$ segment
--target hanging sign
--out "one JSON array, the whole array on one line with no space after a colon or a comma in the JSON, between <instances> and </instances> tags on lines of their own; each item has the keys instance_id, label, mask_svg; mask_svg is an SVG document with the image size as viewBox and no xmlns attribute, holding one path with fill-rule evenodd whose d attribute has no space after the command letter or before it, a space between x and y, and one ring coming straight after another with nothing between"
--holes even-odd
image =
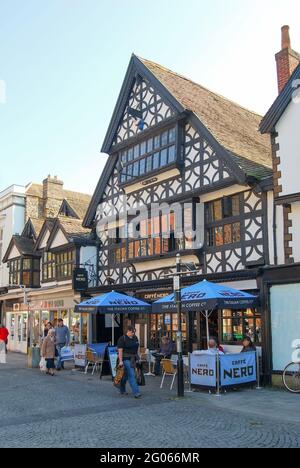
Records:
<instances>
[{"instance_id":1,"label":"hanging sign","mask_svg":"<svg viewBox=\"0 0 300 468\"><path fill-rule=\"evenodd\" d=\"M247 353L242 353L238 355L224 355L220 356L221 387L225 386L224 387L228 386L245 384L258 381L257 380L256 352L251 352Z\"/></svg>"},{"instance_id":2,"label":"hanging sign","mask_svg":"<svg viewBox=\"0 0 300 468\"><path fill-rule=\"evenodd\" d=\"M73 272L73 290L76 291L81 292L85 292L88 288L88 273L86 269L84 268L75 268Z\"/></svg>"}]
</instances>

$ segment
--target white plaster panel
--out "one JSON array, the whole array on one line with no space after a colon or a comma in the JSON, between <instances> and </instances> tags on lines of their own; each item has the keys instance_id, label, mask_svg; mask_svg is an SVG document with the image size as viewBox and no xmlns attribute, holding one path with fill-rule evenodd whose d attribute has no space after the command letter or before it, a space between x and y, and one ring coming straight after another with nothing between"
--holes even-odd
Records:
<instances>
[{"instance_id":1,"label":"white plaster panel","mask_svg":"<svg viewBox=\"0 0 300 468\"><path fill-rule=\"evenodd\" d=\"M292 213L289 215L289 219L293 220L292 221L292 227L289 232L292 234L292 242L290 242L290 245L293 249L293 255L292 255L295 261L296 262L300 262L300 203L295 203L291 205L292 207Z\"/></svg>"},{"instance_id":2,"label":"white plaster panel","mask_svg":"<svg viewBox=\"0 0 300 468\"><path fill-rule=\"evenodd\" d=\"M299 174L297 170L294 169L298 167L300 159L300 104L296 103L292 100L281 117L276 126L276 131L278 134L276 141L279 145L279 150L277 154L281 161L279 168L282 174L279 184L282 185L282 196L294 194L300 192L300 187Z\"/></svg>"}]
</instances>

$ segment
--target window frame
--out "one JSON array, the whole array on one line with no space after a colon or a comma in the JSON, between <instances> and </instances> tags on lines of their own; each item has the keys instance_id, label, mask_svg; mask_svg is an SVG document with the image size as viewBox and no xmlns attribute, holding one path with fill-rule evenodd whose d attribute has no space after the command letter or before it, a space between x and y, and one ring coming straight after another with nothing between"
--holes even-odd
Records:
<instances>
[{"instance_id":1,"label":"window frame","mask_svg":"<svg viewBox=\"0 0 300 468\"><path fill-rule=\"evenodd\" d=\"M122 187L133 184L146 178L150 178L160 172L169 170L170 168L177 167L180 162L180 153L179 149L181 144L179 140L180 131L178 122L174 124L148 135L143 139L130 145L130 146L119 151L118 158L120 169L118 176L120 186ZM163 167L161 164L162 153L167 150L166 160L167 162ZM166 144L162 144L163 135L167 132L168 134L168 141ZM160 139L160 145L156 146L154 140L159 137ZM154 157L158 152L158 160L154 167ZM172 140L170 140L170 132L174 129L174 136ZM137 147L139 147L139 157L134 156ZM146 152L141 154L140 147L146 147ZM172 161L169 161L169 153L173 155ZM149 141L153 142L149 148ZM145 163L141 165L141 161L145 161ZM143 171L141 174L141 167L143 167ZM137 169L137 175L134 174ZM151 170L146 169L151 167ZM174 148L174 154L172 149L172 148Z\"/></svg>"},{"instance_id":2,"label":"window frame","mask_svg":"<svg viewBox=\"0 0 300 468\"><path fill-rule=\"evenodd\" d=\"M240 310L226 309L220 311L219 319L220 329L220 340L222 344L231 345L241 345L242 339L238 340L233 340L234 334L234 320L238 320L242 322L242 338L247 335L245 323L248 320L253 320L255 332L255 338L252 342L257 346L262 346L263 337L262 336L262 330L261 332L260 341L257 340L257 324L259 320L262 326L262 315L260 311L256 308L250 308L248 309L238 309ZM231 340L224 340L224 323L226 320L231 322L230 330ZM234 317L232 313L241 313L241 317ZM247 315L247 310L250 310L254 313L251 315ZM229 316L225 316L223 315L228 312L232 314Z\"/></svg>"},{"instance_id":3,"label":"window frame","mask_svg":"<svg viewBox=\"0 0 300 468\"><path fill-rule=\"evenodd\" d=\"M76 266L76 248L71 248L73 249L63 250L55 253L56 269L55 267L56 275L56 281L63 281L72 279L73 271Z\"/></svg>"},{"instance_id":4,"label":"window frame","mask_svg":"<svg viewBox=\"0 0 300 468\"><path fill-rule=\"evenodd\" d=\"M205 241L208 249L215 249L217 250L231 246L242 242L241 232L242 224L241 220L242 216L241 193L237 193L229 196L216 199L205 203ZM228 200L231 200L232 210L231 216L224 216L224 207ZM233 200L237 198L238 200L238 205L239 213L235 214L233 210ZM221 203L221 218L217 217L215 210L219 203ZM226 238L226 229L230 228L230 232L231 242L225 242ZM234 232L239 232L239 238L234 241ZM218 234L222 239L222 243L218 243Z\"/></svg>"}]
</instances>

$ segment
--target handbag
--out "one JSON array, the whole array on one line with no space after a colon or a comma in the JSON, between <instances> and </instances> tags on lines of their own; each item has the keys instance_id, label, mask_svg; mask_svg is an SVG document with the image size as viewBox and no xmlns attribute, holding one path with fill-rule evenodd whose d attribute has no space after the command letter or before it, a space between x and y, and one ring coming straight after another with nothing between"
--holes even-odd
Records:
<instances>
[{"instance_id":1,"label":"handbag","mask_svg":"<svg viewBox=\"0 0 300 468\"><path fill-rule=\"evenodd\" d=\"M124 366L117 366L116 369L116 375L113 380L113 384L116 388L120 389L121 387L122 381L125 375L125 370Z\"/></svg>"},{"instance_id":2,"label":"handbag","mask_svg":"<svg viewBox=\"0 0 300 468\"><path fill-rule=\"evenodd\" d=\"M40 361L39 365L41 372L43 372L47 370L46 367L46 362L45 358L42 357Z\"/></svg>"},{"instance_id":3,"label":"handbag","mask_svg":"<svg viewBox=\"0 0 300 468\"><path fill-rule=\"evenodd\" d=\"M140 362L137 362L136 365L136 378L138 386L144 386L146 385L145 378L142 365Z\"/></svg>"}]
</instances>

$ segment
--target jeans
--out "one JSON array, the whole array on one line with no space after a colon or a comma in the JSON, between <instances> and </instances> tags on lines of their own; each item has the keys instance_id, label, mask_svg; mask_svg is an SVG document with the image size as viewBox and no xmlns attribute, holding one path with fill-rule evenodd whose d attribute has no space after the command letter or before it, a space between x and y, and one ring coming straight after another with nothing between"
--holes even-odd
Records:
<instances>
[{"instance_id":1,"label":"jeans","mask_svg":"<svg viewBox=\"0 0 300 468\"><path fill-rule=\"evenodd\" d=\"M64 344L57 344L56 347L56 349L58 353L56 368L58 370L62 368L64 368L64 364L61 360L61 349L67 345Z\"/></svg>"},{"instance_id":2,"label":"jeans","mask_svg":"<svg viewBox=\"0 0 300 468\"><path fill-rule=\"evenodd\" d=\"M131 361L129 360L124 360L125 376L123 380L121 385L120 392L122 394L126 392L126 384L128 380L132 390L134 396L140 395L140 392L139 387L137 384L135 372L135 368L131 366Z\"/></svg>"}]
</instances>

